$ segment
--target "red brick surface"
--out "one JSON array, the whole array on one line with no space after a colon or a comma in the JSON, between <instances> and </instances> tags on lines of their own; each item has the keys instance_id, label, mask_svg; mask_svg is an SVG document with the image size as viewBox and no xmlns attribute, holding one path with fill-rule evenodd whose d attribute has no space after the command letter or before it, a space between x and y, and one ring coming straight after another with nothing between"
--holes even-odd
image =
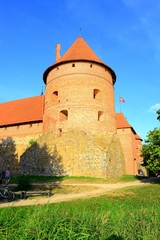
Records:
<instances>
[{"instance_id":1,"label":"red brick surface","mask_svg":"<svg viewBox=\"0 0 160 240\"><path fill-rule=\"evenodd\" d=\"M114 90L113 86L116 80L116 76L113 70L108 65L104 64L83 39L82 37L78 37L77 39L64 55L60 58L60 44L57 48L57 61L46 70L44 74L44 80L46 83L46 93L45 95L18 100L0 104L0 134L1 138L6 137L18 137L31 136L35 134L39 134L53 132L55 136L59 136L71 129L79 130L85 133L90 133L95 135L99 133L106 134L110 133L119 137L125 158L126 174L137 174L138 166L142 159L140 156L142 146L141 139L136 133L132 126L128 122L122 113L115 113L114 104Z\"/></svg>"}]
</instances>

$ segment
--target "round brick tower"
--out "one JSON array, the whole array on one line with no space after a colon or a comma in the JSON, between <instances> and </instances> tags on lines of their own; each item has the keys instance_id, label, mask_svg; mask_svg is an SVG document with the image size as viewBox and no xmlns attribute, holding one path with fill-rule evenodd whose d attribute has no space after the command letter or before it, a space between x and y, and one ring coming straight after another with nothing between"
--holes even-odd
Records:
<instances>
[{"instance_id":1,"label":"round brick tower","mask_svg":"<svg viewBox=\"0 0 160 240\"><path fill-rule=\"evenodd\" d=\"M56 51L56 62L45 70L43 77L46 86L46 90L44 111L43 126L44 132L51 132L53 131L59 134L70 129L82 130L86 132L91 131L89 132L95 133L96 131L109 132L115 132L116 130L114 102L114 91L113 86L116 80L116 76L113 70L99 59L82 37L78 37L72 45L62 57L60 55L60 44L57 44Z\"/></svg>"}]
</instances>

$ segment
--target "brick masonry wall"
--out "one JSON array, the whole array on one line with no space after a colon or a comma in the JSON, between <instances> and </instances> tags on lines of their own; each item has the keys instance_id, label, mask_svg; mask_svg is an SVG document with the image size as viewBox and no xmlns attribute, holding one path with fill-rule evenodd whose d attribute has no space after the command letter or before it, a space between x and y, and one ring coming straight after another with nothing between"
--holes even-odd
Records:
<instances>
[{"instance_id":1,"label":"brick masonry wall","mask_svg":"<svg viewBox=\"0 0 160 240\"><path fill-rule=\"evenodd\" d=\"M52 131L56 131L61 128L63 132L72 127L86 131L94 132L100 129L101 131L114 132L116 131L115 117L114 104L114 98L112 78L111 74L103 67L97 64L92 64L88 62L75 62L73 68L72 63L64 64L52 70L49 74L47 80L45 103L45 107L44 116L43 122L44 132ZM67 111L66 119L61 117L61 111Z\"/></svg>"},{"instance_id":2,"label":"brick masonry wall","mask_svg":"<svg viewBox=\"0 0 160 240\"><path fill-rule=\"evenodd\" d=\"M122 129L118 129L117 132L121 143L125 158L126 174L130 174L133 175L137 174L138 168L141 161L140 154L141 149L141 145L139 145L139 149L137 152L137 141L135 140L135 136L131 129L129 128L126 128Z\"/></svg>"},{"instance_id":3,"label":"brick masonry wall","mask_svg":"<svg viewBox=\"0 0 160 240\"><path fill-rule=\"evenodd\" d=\"M15 175L19 174L19 164L21 155L26 151L26 149L30 148L32 142L37 140L40 136L39 134L34 134L36 135L32 135L17 137L5 137L0 139L0 170L5 169L8 167L10 167L11 175Z\"/></svg>"},{"instance_id":4,"label":"brick masonry wall","mask_svg":"<svg viewBox=\"0 0 160 240\"><path fill-rule=\"evenodd\" d=\"M113 178L122 175L125 171L124 158L120 144L116 134L104 134L106 135L100 133L96 135L90 134L86 134L82 131L76 131L71 129L67 132L63 133L60 137L56 137L55 133L48 133L43 135L37 140L36 144L27 149L21 157L20 163L21 172L33 175L53 175L60 176L58 175L79 176L88 176L104 178Z\"/></svg>"},{"instance_id":5,"label":"brick masonry wall","mask_svg":"<svg viewBox=\"0 0 160 240\"><path fill-rule=\"evenodd\" d=\"M0 140L1 138L10 137L27 136L31 135L38 134L42 133L42 122L38 123L26 124L19 125L18 123L16 126L12 126L2 127L0 129Z\"/></svg>"}]
</instances>

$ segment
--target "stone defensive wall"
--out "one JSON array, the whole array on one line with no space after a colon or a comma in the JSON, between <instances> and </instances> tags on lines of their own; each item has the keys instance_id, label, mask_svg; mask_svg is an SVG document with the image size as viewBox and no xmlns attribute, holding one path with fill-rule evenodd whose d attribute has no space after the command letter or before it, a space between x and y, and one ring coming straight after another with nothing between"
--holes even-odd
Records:
<instances>
[{"instance_id":1,"label":"stone defensive wall","mask_svg":"<svg viewBox=\"0 0 160 240\"><path fill-rule=\"evenodd\" d=\"M18 160L18 165L17 172L22 174L39 175L62 176L89 176L103 178L107 179L116 177L121 175L125 173L125 165L124 158L120 143L118 138L116 134L102 134L100 133L95 135L81 131L70 130L64 133L60 136L58 136L54 133L49 133L41 135L33 135L21 138L22 137L13 138L15 146L16 156ZM12 165L11 168L15 168Z\"/></svg>"}]
</instances>

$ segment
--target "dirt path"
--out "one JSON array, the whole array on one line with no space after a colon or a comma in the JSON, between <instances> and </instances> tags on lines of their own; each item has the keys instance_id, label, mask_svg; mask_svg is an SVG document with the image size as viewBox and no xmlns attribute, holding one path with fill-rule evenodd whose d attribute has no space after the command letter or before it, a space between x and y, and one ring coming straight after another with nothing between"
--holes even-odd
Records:
<instances>
[{"instance_id":1,"label":"dirt path","mask_svg":"<svg viewBox=\"0 0 160 240\"><path fill-rule=\"evenodd\" d=\"M83 190L82 192L76 193L60 194L56 194L50 197L40 197L32 199L19 200L12 202L10 202L0 203L0 208L14 206L14 207L18 206L37 205L41 205L49 203L63 202L70 201L76 199L89 198L98 196L103 195L108 192L114 190L132 186L138 186L146 184L146 183L138 181L133 181L135 182L118 183L112 184L90 184L86 183L80 184L81 183L64 184L62 185L79 186L85 186L88 188L90 185L92 188L93 189L89 191L87 190Z\"/></svg>"}]
</instances>

